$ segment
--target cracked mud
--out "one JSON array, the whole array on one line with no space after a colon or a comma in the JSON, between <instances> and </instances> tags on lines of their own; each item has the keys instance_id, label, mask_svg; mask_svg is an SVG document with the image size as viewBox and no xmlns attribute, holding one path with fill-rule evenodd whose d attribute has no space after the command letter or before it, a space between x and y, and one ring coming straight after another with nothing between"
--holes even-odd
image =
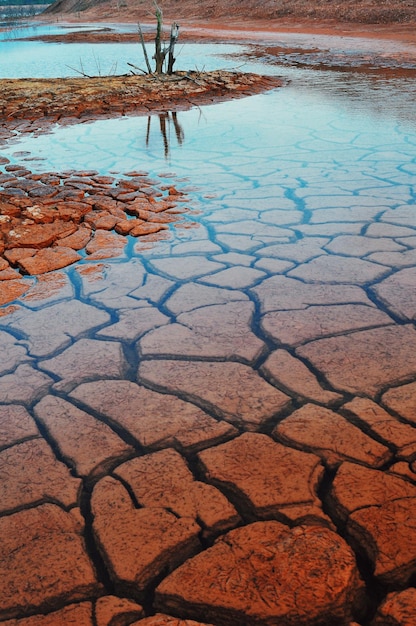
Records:
<instances>
[{"instance_id":1,"label":"cracked mud","mask_svg":"<svg viewBox=\"0 0 416 626\"><path fill-rule=\"evenodd\" d=\"M10 626L232 626L237 625L322 626L413 626L416 612L416 461L415 204L408 173L397 156L389 178L360 177L360 191L351 193L346 181L357 175L355 159L335 168L322 193L311 150L311 179L304 186L305 166L289 162L287 175L297 193L270 192L268 167L262 175L266 195L255 186L215 199L216 188L203 189L205 203L175 174L152 176L141 170L103 176L95 171L47 172L36 178L31 160L16 168L3 161L1 199L3 244L0 280L0 535L3 547L0 562L0 623ZM57 266L41 264L40 253L64 247L79 256ZM162 222L166 238L129 229Z\"/></svg>"}]
</instances>

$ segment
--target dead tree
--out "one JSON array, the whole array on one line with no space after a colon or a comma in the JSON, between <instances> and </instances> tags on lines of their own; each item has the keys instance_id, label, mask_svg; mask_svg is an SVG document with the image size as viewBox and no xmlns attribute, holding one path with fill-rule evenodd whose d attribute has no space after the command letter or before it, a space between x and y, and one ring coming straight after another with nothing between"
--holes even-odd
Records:
<instances>
[{"instance_id":1,"label":"dead tree","mask_svg":"<svg viewBox=\"0 0 416 626\"><path fill-rule=\"evenodd\" d=\"M162 41L163 31L163 16L160 8L155 1L154 3L156 12L156 23L155 52L152 58L155 60L155 73L159 75L164 73L164 68L166 57L168 55L168 60L166 74L170 75L173 74L173 66L176 60L174 56L174 48L179 36L179 26L176 22L172 23L169 44L168 46L164 45ZM152 73L148 56L140 23L138 23L138 30L143 50L148 73Z\"/></svg>"}]
</instances>

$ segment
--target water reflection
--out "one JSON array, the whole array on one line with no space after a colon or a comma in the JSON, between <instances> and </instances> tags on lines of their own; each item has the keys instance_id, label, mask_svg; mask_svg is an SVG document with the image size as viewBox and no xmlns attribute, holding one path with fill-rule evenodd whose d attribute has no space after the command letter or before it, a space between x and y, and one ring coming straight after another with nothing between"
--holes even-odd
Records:
<instances>
[{"instance_id":1,"label":"water reflection","mask_svg":"<svg viewBox=\"0 0 416 626\"><path fill-rule=\"evenodd\" d=\"M180 147L183 144L185 137L183 128L179 122L177 112L173 111L169 111L158 114L159 122L159 129L163 142L165 159L168 159L170 154L171 136L171 128L173 127L177 142ZM151 125L153 116L149 115L147 119L146 142L146 148L149 148L150 142Z\"/></svg>"}]
</instances>

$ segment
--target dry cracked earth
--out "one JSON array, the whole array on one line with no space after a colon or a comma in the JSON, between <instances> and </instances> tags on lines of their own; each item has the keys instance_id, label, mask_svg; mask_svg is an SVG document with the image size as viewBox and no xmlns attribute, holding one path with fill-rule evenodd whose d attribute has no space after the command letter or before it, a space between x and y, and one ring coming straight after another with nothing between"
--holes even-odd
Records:
<instances>
[{"instance_id":1,"label":"dry cracked earth","mask_svg":"<svg viewBox=\"0 0 416 626\"><path fill-rule=\"evenodd\" d=\"M185 240L163 241L149 251L135 239L143 258L121 256L121 262L73 260L71 269L23 279L16 273L2 281L0 388L0 623L10 626L168 626L235 625L318 626L414 626L416 611L416 336L414 327L416 270L414 206L407 203L392 209L356 197L356 205L321 207L312 196L304 199L309 219L292 207L264 206L254 231L244 206L205 218L216 238L206 237L204 227L192 229L196 235ZM115 182L71 173L79 204L88 185L114 188ZM117 193L139 192L134 185L113 193L111 206L121 222L118 202L137 203L137 197L117 199ZM105 231L102 205L84 227L87 232ZM17 256L10 261L26 274L37 249L19 267ZM61 186L64 176L51 182ZM3 167L5 177L15 175Z\"/></svg>"}]
</instances>

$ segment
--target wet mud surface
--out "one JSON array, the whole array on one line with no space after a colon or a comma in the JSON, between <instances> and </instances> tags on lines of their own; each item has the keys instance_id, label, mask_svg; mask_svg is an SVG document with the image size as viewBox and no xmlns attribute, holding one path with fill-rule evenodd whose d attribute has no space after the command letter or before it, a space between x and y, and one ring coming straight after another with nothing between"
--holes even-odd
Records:
<instances>
[{"instance_id":1,"label":"wet mud surface","mask_svg":"<svg viewBox=\"0 0 416 626\"><path fill-rule=\"evenodd\" d=\"M382 180L374 174L354 193L348 185L355 166L341 160L333 180L327 177L324 193L319 176L293 194L262 196L258 189L238 189L230 206L218 204L195 224L189 183L167 173L156 180L139 171L103 177L93 171L49 172L36 181L34 161L24 161L27 172L3 162L0 203L3 217L37 223L65 188L79 205L89 242L104 233L116 235L126 215L150 225L160 219L174 235L147 248L140 237L124 237L116 260L83 256L65 269L25 277L14 275L1 281L0 336L2 356L0 363L0 535L2 539L0 621L9 626L52 626L75 623L81 626L250 625L309 626L410 626L416 611L416 335L415 331L416 237L412 168L394 164ZM8 246L23 224L5 233L4 258L31 246ZM301 164L293 162L290 174L305 177L305 155ZM130 215L132 208L145 203L147 214ZM207 204L215 201L215 189L205 190ZM312 149L307 166L317 172ZM320 145L311 132L307 140ZM56 238L45 248L54 251ZM153 211L162 202L165 211Z\"/></svg>"}]
</instances>

